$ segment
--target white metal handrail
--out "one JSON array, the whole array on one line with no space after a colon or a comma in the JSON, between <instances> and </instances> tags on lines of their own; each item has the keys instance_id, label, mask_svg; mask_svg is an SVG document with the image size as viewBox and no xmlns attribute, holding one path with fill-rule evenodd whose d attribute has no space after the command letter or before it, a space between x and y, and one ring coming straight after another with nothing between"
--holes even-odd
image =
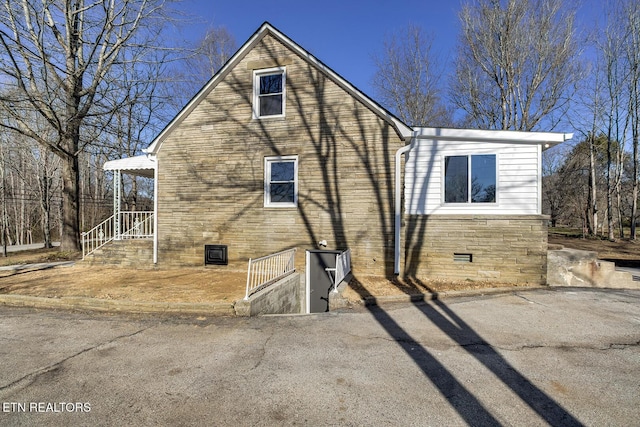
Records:
<instances>
[{"instance_id":1,"label":"white metal handrail","mask_svg":"<svg viewBox=\"0 0 640 427\"><path fill-rule=\"evenodd\" d=\"M153 224L153 212L145 211L127 211L120 212L119 219L120 219L118 229L122 231L119 234L115 232L116 226L115 216L113 215L90 230L82 233L82 243L83 259L87 256L106 244L113 240L139 238L148 238L153 237L154 233Z\"/></svg>"},{"instance_id":2,"label":"white metal handrail","mask_svg":"<svg viewBox=\"0 0 640 427\"><path fill-rule=\"evenodd\" d=\"M296 249L294 248L255 259L249 259L245 301L252 294L262 289L280 279L296 271L294 261Z\"/></svg>"},{"instance_id":3,"label":"white metal handrail","mask_svg":"<svg viewBox=\"0 0 640 427\"><path fill-rule=\"evenodd\" d=\"M339 283L341 283L351 270L351 251L352 250L348 249L341 253L336 256L336 264L334 282L334 292L337 292L337 287Z\"/></svg>"},{"instance_id":4,"label":"white metal handrail","mask_svg":"<svg viewBox=\"0 0 640 427\"><path fill-rule=\"evenodd\" d=\"M82 240L83 260L87 254L88 255L112 240L113 240L113 231L114 217L113 215L88 231L82 233Z\"/></svg>"}]
</instances>

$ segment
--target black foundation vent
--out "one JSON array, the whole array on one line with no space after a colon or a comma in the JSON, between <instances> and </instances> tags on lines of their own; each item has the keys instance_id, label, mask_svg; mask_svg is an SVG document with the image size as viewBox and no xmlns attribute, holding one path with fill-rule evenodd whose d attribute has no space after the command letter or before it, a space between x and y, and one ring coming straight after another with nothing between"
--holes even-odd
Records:
<instances>
[{"instance_id":1,"label":"black foundation vent","mask_svg":"<svg viewBox=\"0 0 640 427\"><path fill-rule=\"evenodd\" d=\"M205 245L204 261L205 265L228 265L228 250L227 245Z\"/></svg>"},{"instance_id":2,"label":"black foundation vent","mask_svg":"<svg viewBox=\"0 0 640 427\"><path fill-rule=\"evenodd\" d=\"M454 254L453 258L454 262L467 263L471 263L473 260L472 254L468 253L454 253Z\"/></svg>"}]
</instances>

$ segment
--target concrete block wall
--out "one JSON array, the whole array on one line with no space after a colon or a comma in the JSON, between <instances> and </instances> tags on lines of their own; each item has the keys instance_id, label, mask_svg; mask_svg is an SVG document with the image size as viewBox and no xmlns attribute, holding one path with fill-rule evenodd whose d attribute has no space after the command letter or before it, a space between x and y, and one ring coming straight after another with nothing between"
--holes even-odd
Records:
<instances>
[{"instance_id":1,"label":"concrete block wall","mask_svg":"<svg viewBox=\"0 0 640 427\"><path fill-rule=\"evenodd\" d=\"M440 278L452 280L491 281L498 283L523 283L542 284L546 283L548 217L537 215L430 215L421 216L406 215L404 219L404 258L402 274L419 278ZM471 262L454 261L454 254L470 254Z\"/></svg>"},{"instance_id":2,"label":"concrete block wall","mask_svg":"<svg viewBox=\"0 0 640 427\"><path fill-rule=\"evenodd\" d=\"M248 301L240 300L236 302L234 307L237 316L254 316L268 314L298 314L302 313L303 307L302 301L304 296L301 292L301 277L300 273L294 273L277 282L251 296Z\"/></svg>"}]
</instances>

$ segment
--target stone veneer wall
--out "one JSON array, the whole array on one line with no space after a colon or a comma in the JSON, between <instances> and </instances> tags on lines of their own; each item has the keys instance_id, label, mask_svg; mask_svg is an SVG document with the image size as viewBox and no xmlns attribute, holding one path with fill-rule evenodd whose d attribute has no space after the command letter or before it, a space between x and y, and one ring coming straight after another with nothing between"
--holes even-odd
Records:
<instances>
[{"instance_id":1,"label":"stone veneer wall","mask_svg":"<svg viewBox=\"0 0 640 427\"><path fill-rule=\"evenodd\" d=\"M326 76L273 37L267 35L184 119L164 141L158 153L159 193L158 204L159 266L203 265L204 244L228 244L229 263L238 263L293 247L297 248L296 269L304 270L304 249L317 249L317 241L326 240L328 249L351 249L354 269L382 275L393 273L393 212L394 152L405 144L390 125ZM298 155L299 205L293 208L264 208L264 158L277 155ZM259 120L252 117L253 70L279 65L286 66L286 116ZM213 267L222 271L230 269L232 265Z\"/></svg>"},{"instance_id":2,"label":"stone veneer wall","mask_svg":"<svg viewBox=\"0 0 640 427\"><path fill-rule=\"evenodd\" d=\"M440 215L420 216L406 215L404 225L404 269L401 274L421 278L440 278L452 280L493 281L497 283L521 283L546 284L548 216L538 215L497 216L493 215ZM473 262L464 262L454 261L454 254L471 254Z\"/></svg>"},{"instance_id":3,"label":"stone veneer wall","mask_svg":"<svg viewBox=\"0 0 640 427\"><path fill-rule=\"evenodd\" d=\"M153 268L153 239L127 239L125 240L111 241L92 254L85 258L85 262L94 265L113 265L142 268Z\"/></svg>"}]
</instances>

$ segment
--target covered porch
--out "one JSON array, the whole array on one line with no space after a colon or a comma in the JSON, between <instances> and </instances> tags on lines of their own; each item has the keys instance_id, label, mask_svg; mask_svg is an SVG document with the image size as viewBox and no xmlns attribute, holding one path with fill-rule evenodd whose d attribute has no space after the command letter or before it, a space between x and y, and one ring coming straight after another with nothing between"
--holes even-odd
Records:
<instances>
[{"instance_id":1,"label":"covered porch","mask_svg":"<svg viewBox=\"0 0 640 427\"><path fill-rule=\"evenodd\" d=\"M82 233L83 259L108 243L114 241L132 239L153 239L153 262L157 263L157 242L155 230L157 229L157 219L155 213L157 209L157 163L154 157L149 155L142 155L133 157L114 160L106 162L103 166L103 170L113 172L113 215L108 218L90 230ZM123 186L122 179L123 174L154 179L154 211L122 211L121 206Z\"/></svg>"}]
</instances>

